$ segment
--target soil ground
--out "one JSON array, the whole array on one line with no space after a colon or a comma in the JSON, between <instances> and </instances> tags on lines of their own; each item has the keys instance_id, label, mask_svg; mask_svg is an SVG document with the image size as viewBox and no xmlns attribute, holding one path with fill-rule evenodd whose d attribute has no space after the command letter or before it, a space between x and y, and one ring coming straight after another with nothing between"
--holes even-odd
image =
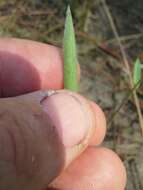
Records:
<instances>
[{"instance_id":1,"label":"soil ground","mask_svg":"<svg viewBox=\"0 0 143 190\"><path fill-rule=\"evenodd\" d=\"M142 136L135 104L129 85L129 80L126 68L122 60L119 44L111 25L111 21L108 17L108 12L113 20L121 42L124 48L131 70L133 69L133 63L138 56L143 61L143 0L126 0L122 1L106 0L106 7L102 0L79 0L75 1L71 1L71 5L73 12L77 37L78 52L79 58L79 62L81 66L82 75L81 80L81 93L98 103L106 114L108 131L105 140L104 145L116 151L124 162L126 166L128 174L128 182L126 190L143 190L143 185L142 181L143 175L143 138ZM48 1L36 0L27 1L21 0L9 0L5 1L0 0L0 22L1 26L0 31L0 36L9 36L36 40L56 45L61 47L62 45L64 18L67 1L63 0ZM143 87L141 85L137 93L141 110L143 110ZM109 11L107 12L107 7Z\"/></svg>"}]
</instances>

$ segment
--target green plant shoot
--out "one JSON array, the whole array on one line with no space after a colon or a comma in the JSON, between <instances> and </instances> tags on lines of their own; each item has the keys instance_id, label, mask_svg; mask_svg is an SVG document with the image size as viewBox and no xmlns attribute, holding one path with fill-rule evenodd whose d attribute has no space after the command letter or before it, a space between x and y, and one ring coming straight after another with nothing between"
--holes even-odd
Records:
<instances>
[{"instance_id":1,"label":"green plant shoot","mask_svg":"<svg viewBox=\"0 0 143 190\"><path fill-rule=\"evenodd\" d=\"M137 59L134 64L133 75L133 81L134 85L137 85L137 83L139 88L139 84L141 80L141 64L140 59Z\"/></svg>"},{"instance_id":2,"label":"green plant shoot","mask_svg":"<svg viewBox=\"0 0 143 190\"><path fill-rule=\"evenodd\" d=\"M63 45L64 57L64 88L67 89L74 91L77 91L78 89L77 71L77 55L76 46L75 35L72 18L70 7L68 5L66 16L65 26L64 35Z\"/></svg>"}]
</instances>

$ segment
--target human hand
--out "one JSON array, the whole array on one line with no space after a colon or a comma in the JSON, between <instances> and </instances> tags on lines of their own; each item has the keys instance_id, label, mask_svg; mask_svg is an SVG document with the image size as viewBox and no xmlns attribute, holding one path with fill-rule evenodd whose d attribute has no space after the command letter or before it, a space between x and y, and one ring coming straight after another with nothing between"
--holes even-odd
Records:
<instances>
[{"instance_id":1,"label":"human hand","mask_svg":"<svg viewBox=\"0 0 143 190\"><path fill-rule=\"evenodd\" d=\"M6 97L13 96L13 98L1 98L0 103L0 189L5 190L41 190L46 189L77 190L124 190L126 181L126 173L123 164L115 153L103 147L97 147L103 140L106 130L106 124L104 115L100 108L94 103L86 99L80 95L66 90L52 91L47 91L46 89L63 89L63 70L62 57L58 48L27 40L9 39L1 39L0 42L0 93L1 97Z\"/></svg>"}]
</instances>

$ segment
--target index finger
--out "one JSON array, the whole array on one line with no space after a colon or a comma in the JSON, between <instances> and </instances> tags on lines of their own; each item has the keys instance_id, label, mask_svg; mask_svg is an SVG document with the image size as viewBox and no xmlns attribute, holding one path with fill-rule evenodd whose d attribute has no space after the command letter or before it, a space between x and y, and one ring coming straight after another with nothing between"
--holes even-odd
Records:
<instances>
[{"instance_id":1,"label":"index finger","mask_svg":"<svg viewBox=\"0 0 143 190\"><path fill-rule=\"evenodd\" d=\"M14 96L42 89L59 89L63 88L63 69L62 52L56 47L51 45L47 45L43 43L26 40L10 38L2 38L0 41L0 79L0 96L3 97Z\"/></svg>"}]
</instances>

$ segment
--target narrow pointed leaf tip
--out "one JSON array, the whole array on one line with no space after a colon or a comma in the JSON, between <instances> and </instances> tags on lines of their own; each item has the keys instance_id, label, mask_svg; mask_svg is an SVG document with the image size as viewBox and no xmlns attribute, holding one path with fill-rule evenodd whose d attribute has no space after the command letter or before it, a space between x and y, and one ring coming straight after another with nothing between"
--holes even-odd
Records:
<instances>
[{"instance_id":1,"label":"narrow pointed leaf tip","mask_svg":"<svg viewBox=\"0 0 143 190\"><path fill-rule=\"evenodd\" d=\"M133 75L133 81L134 85L137 85L141 80L141 64L140 59L137 59L134 64ZM139 86L138 85L138 87L139 87Z\"/></svg>"},{"instance_id":2,"label":"narrow pointed leaf tip","mask_svg":"<svg viewBox=\"0 0 143 190\"><path fill-rule=\"evenodd\" d=\"M78 87L77 72L77 55L76 46L75 35L72 18L70 7L71 6L68 6L66 14L65 28L64 33L63 47L64 55L64 88L67 89L75 91L77 91Z\"/></svg>"}]
</instances>

